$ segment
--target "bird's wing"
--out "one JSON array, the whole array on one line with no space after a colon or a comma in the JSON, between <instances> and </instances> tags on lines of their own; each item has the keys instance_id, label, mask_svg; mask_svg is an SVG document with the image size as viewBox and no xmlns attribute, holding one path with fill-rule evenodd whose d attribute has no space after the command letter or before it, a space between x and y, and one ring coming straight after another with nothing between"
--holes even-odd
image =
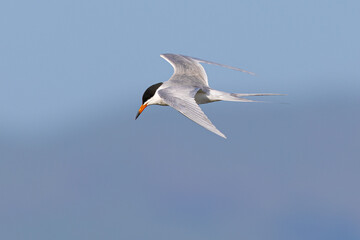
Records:
<instances>
[{"instance_id":1,"label":"bird's wing","mask_svg":"<svg viewBox=\"0 0 360 240\"><path fill-rule=\"evenodd\" d=\"M255 75L255 73L242 69L235 67L234 67L227 65L221 64L214 62L201 59L192 57L184 56L183 57L191 58L191 59L201 63L211 64L212 65L216 65L221 67L228 68L234 70L243 72L251 75Z\"/></svg>"},{"instance_id":2,"label":"bird's wing","mask_svg":"<svg viewBox=\"0 0 360 240\"><path fill-rule=\"evenodd\" d=\"M254 73L238 68L205 60L197 58L182 55L174 54L161 54L160 56L170 63L174 69L174 73L168 81L177 82L183 85L196 86L209 86L207 76L203 66L199 63L203 63L215 65L243 72L254 75Z\"/></svg>"},{"instance_id":3,"label":"bird's wing","mask_svg":"<svg viewBox=\"0 0 360 240\"><path fill-rule=\"evenodd\" d=\"M170 87L162 89L158 91L159 96L164 100L167 104L175 109L191 120L210 131L226 139L226 136L217 129L207 117L196 102L194 98L195 95L200 88L184 86L181 87L177 86L175 87Z\"/></svg>"},{"instance_id":4,"label":"bird's wing","mask_svg":"<svg viewBox=\"0 0 360 240\"><path fill-rule=\"evenodd\" d=\"M208 86L208 81L206 73L204 69L200 63L199 65L199 61L193 59L193 58L175 54L161 54L160 56L170 63L174 69L174 73L169 80L171 82L189 86L195 86L199 87Z\"/></svg>"}]
</instances>

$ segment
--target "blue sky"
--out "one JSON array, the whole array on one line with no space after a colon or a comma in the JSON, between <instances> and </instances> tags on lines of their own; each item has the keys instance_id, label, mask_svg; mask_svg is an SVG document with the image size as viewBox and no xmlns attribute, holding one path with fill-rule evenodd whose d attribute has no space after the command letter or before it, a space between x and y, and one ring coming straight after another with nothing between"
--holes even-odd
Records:
<instances>
[{"instance_id":1,"label":"blue sky","mask_svg":"<svg viewBox=\"0 0 360 240\"><path fill-rule=\"evenodd\" d=\"M360 164L359 90L360 34L358 30L360 3L356 1L181 1L1 1L0 6L0 154L0 239L266 239L360 239L360 193L358 189ZM170 108L157 106L148 107L138 120L134 121L144 90L151 84L167 80L172 74L172 67L158 55L169 52L184 54L246 69L258 75L252 76L214 66L205 66L211 87L230 92L284 92L288 96L265 98L273 103L245 104L225 102L202 105L203 110L228 139L224 140L200 127Z\"/></svg>"}]
</instances>

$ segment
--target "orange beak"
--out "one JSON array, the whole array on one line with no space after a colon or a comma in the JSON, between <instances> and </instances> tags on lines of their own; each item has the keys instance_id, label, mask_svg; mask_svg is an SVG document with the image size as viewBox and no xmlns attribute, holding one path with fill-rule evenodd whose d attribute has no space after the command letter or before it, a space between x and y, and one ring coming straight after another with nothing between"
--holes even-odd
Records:
<instances>
[{"instance_id":1,"label":"orange beak","mask_svg":"<svg viewBox=\"0 0 360 240\"><path fill-rule=\"evenodd\" d=\"M142 104L136 116L135 121L137 119L142 112L148 105L147 104L143 104L143 106Z\"/></svg>"}]
</instances>

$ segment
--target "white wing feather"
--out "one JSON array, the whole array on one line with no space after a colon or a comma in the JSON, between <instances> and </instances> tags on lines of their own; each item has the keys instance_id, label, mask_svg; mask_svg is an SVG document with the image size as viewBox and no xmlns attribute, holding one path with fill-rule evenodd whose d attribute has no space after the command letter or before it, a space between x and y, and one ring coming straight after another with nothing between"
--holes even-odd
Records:
<instances>
[{"instance_id":1,"label":"white wing feather","mask_svg":"<svg viewBox=\"0 0 360 240\"><path fill-rule=\"evenodd\" d=\"M191 120L210 131L226 139L226 136L217 129L207 117L196 102L194 98L195 95L200 88L188 87L181 87L183 88L175 87L177 88L167 87L169 88L162 89L158 91L159 96L164 100L167 104L175 109Z\"/></svg>"},{"instance_id":2,"label":"white wing feather","mask_svg":"<svg viewBox=\"0 0 360 240\"><path fill-rule=\"evenodd\" d=\"M255 75L255 73L242 69L235 67L214 62L201 59L192 57L184 56L185 57L191 58L192 59L198 62L214 65L230 69L243 72L251 75Z\"/></svg>"},{"instance_id":3,"label":"white wing feather","mask_svg":"<svg viewBox=\"0 0 360 240\"><path fill-rule=\"evenodd\" d=\"M203 86L208 86L208 79L205 71L202 65L198 61L193 59L193 58L180 55L176 54L161 54L160 56L170 63L174 69L174 73L169 80L174 83L178 82L182 85Z\"/></svg>"},{"instance_id":4,"label":"white wing feather","mask_svg":"<svg viewBox=\"0 0 360 240\"><path fill-rule=\"evenodd\" d=\"M197 63L204 63L218 66L234 70L243 72L248 74L255 75L255 73L239 68L230 66L228 65L218 63L198 58L183 55L177 54L161 54L160 56L169 62L173 67L175 71L175 73L182 73L187 72L191 69L189 69L189 65L193 65L194 68L190 70L194 70L198 72L204 72L206 77L206 74L203 68Z\"/></svg>"}]
</instances>

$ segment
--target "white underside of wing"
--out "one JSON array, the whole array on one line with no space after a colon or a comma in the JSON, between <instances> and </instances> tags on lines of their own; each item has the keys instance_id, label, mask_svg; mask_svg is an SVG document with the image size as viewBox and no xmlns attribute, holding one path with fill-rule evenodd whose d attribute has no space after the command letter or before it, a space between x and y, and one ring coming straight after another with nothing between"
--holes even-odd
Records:
<instances>
[{"instance_id":1,"label":"white underside of wing","mask_svg":"<svg viewBox=\"0 0 360 240\"><path fill-rule=\"evenodd\" d=\"M174 70L174 74L172 76L168 81L175 82L180 82L184 85L195 86L208 86L208 81L207 76L205 70L201 64L197 61L189 57L184 56L176 54L161 54L160 56L164 59L171 64Z\"/></svg>"},{"instance_id":2,"label":"white underside of wing","mask_svg":"<svg viewBox=\"0 0 360 240\"><path fill-rule=\"evenodd\" d=\"M209 86L207 77L204 67L199 63L203 63L215 65L242 72L254 75L254 73L247 71L243 69L230 66L214 62L192 57L176 54L161 54L160 56L170 63L174 69L174 75L168 80L174 82L178 81L185 85L189 85L193 84L193 86L198 86L202 85L205 86ZM189 81L189 77L196 78Z\"/></svg>"},{"instance_id":3,"label":"white underside of wing","mask_svg":"<svg viewBox=\"0 0 360 240\"><path fill-rule=\"evenodd\" d=\"M172 87L159 90L158 93L163 100L169 105L184 115L191 120L210 131L226 139L226 136L217 129L207 117L196 102L194 98L195 94L200 89L196 88L184 87L185 88Z\"/></svg>"},{"instance_id":4,"label":"white underside of wing","mask_svg":"<svg viewBox=\"0 0 360 240\"><path fill-rule=\"evenodd\" d=\"M199 62L209 64L215 65L226 68L234 70L243 72L251 75L255 75L255 73L239 68L230 66L228 65L221 64L214 62L209 61L196 58L191 58L198 61Z\"/></svg>"},{"instance_id":5,"label":"white underside of wing","mask_svg":"<svg viewBox=\"0 0 360 240\"><path fill-rule=\"evenodd\" d=\"M180 56L187 59L191 59L195 61L200 63L204 63L218 66L234 70L243 72L251 75L255 75L255 73L239 68L227 65L214 62L198 58L187 56L175 54L162 54L160 56L167 60L174 68L176 67L174 63L170 57L176 56L178 57Z\"/></svg>"}]
</instances>

